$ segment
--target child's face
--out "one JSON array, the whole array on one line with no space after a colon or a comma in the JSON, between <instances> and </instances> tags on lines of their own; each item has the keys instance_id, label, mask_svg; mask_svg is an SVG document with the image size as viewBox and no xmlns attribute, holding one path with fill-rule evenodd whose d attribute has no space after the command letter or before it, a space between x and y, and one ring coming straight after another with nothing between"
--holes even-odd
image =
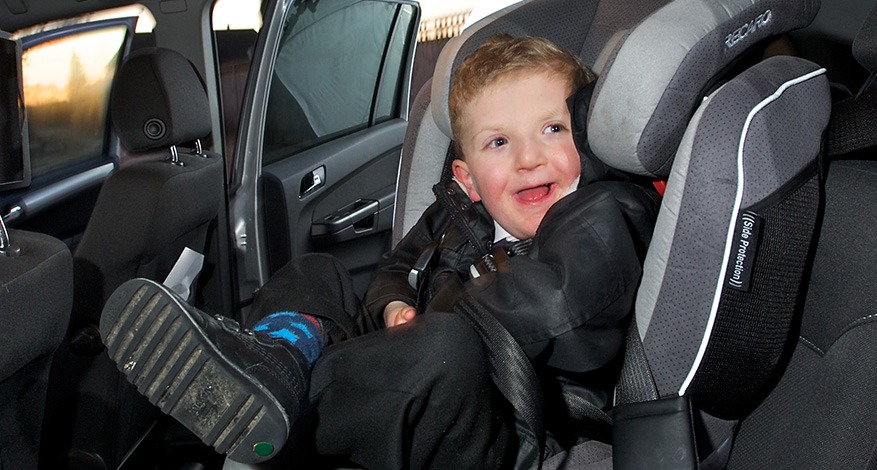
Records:
<instances>
[{"instance_id":1,"label":"child's face","mask_svg":"<svg viewBox=\"0 0 877 470\"><path fill-rule=\"evenodd\" d=\"M462 132L458 139L466 160L455 160L452 167L454 175L465 187L471 200L481 201L492 217L512 235L520 239L532 238L549 208L557 201L574 189L581 172L581 164L571 133L571 120L566 100L571 93L569 82L556 74L534 71L503 76L482 91L462 112Z\"/></svg>"}]
</instances>

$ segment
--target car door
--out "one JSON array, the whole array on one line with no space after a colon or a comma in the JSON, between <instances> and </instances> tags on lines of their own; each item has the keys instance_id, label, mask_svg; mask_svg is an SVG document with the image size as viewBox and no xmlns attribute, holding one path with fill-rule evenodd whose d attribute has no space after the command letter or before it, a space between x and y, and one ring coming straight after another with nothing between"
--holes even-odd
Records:
<instances>
[{"instance_id":1,"label":"car door","mask_svg":"<svg viewBox=\"0 0 877 470\"><path fill-rule=\"evenodd\" d=\"M407 123L409 85L420 12L416 3L403 0L325 0L293 2L267 2L262 32L257 42L242 111L233 169L229 183L229 211L235 255L239 301L245 306L259 286L290 259L312 251L335 254L352 273L359 293L364 291L382 254L389 249L399 160Z\"/></svg>"},{"instance_id":2,"label":"car door","mask_svg":"<svg viewBox=\"0 0 877 470\"><path fill-rule=\"evenodd\" d=\"M118 18L74 25L28 35L21 38L23 52L22 73L29 134L29 147L32 178L29 187L3 193L0 203L4 219L11 227L46 233L65 241L72 249L76 246L86 226L103 180L116 166L118 142L111 138L108 121L109 95L113 77L131 42L136 18Z\"/></svg>"}]
</instances>

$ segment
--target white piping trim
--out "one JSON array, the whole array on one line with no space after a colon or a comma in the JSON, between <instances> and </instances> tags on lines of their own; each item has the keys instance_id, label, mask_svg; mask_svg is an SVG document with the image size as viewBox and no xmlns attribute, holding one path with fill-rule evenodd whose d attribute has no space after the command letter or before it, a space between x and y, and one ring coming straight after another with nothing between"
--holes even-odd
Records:
<instances>
[{"instance_id":1,"label":"white piping trim","mask_svg":"<svg viewBox=\"0 0 877 470\"><path fill-rule=\"evenodd\" d=\"M702 340L693 364L679 391L679 396L683 396L694 378L701 363L711 336L724 283L732 244L743 195L744 185L743 161L744 157L743 148L751 122L762 109L780 97L788 88L806 81L816 76L824 74L826 70L822 68L783 83L774 93L756 105L749 113L743 127L739 142L737 156L737 191L727 234L723 260L714 295L708 320Z\"/></svg>"}]
</instances>

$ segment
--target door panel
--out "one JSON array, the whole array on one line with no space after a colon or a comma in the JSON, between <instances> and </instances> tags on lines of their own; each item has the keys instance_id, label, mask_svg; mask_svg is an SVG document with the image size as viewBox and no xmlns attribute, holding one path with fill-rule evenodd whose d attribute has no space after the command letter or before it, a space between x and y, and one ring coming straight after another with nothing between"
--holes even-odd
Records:
<instances>
[{"instance_id":1,"label":"door panel","mask_svg":"<svg viewBox=\"0 0 877 470\"><path fill-rule=\"evenodd\" d=\"M382 254L390 248L392 220L399 160L407 123L407 99L419 13L416 3L396 0L325 0L294 5L270 4L254 59L245 105L231 186L230 218L234 232L240 306L246 306L255 290L274 272L295 257L314 251L334 254L354 275L356 288L362 295Z\"/></svg>"},{"instance_id":2,"label":"door panel","mask_svg":"<svg viewBox=\"0 0 877 470\"><path fill-rule=\"evenodd\" d=\"M338 256L349 270L355 274L357 287L364 288L369 281L376 262L389 247L394 205L396 176L406 123L401 120L395 120L329 143L295 159L286 160L266 167L263 174L263 185L269 271L273 273L293 257L309 252L325 252ZM326 170L320 186L301 197L303 179L308 181L312 167Z\"/></svg>"}]
</instances>

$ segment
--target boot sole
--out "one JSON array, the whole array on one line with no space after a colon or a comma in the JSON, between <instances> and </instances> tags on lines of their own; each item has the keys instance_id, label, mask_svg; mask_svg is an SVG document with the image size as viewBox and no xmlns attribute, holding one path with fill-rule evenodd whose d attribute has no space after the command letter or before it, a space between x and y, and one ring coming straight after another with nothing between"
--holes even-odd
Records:
<instances>
[{"instance_id":1,"label":"boot sole","mask_svg":"<svg viewBox=\"0 0 877 470\"><path fill-rule=\"evenodd\" d=\"M289 429L288 417L274 395L225 357L215 346L189 312L164 286L144 279L135 279L122 284L108 299L101 317L100 331L110 357L131 383L164 413L175 418L205 443L236 462L257 464L274 456L287 440Z\"/></svg>"}]
</instances>

